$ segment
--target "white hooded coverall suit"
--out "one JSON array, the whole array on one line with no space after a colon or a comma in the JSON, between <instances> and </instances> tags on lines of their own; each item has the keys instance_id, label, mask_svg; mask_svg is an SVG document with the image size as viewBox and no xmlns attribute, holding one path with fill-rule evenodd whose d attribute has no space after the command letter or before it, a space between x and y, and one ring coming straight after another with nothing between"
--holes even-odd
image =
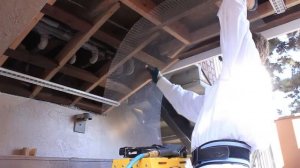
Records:
<instances>
[{"instance_id":1,"label":"white hooded coverall suit","mask_svg":"<svg viewBox=\"0 0 300 168\"><path fill-rule=\"evenodd\" d=\"M271 107L272 93L272 87L270 78L260 59L259 53L252 38L247 17L247 0L223 0L219 10L218 15L221 27L220 41L223 58L223 62L222 71L218 80L210 88L206 88L205 95L199 95L193 92L182 89L180 86L170 83L166 78L162 77L157 82L158 87L176 110L180 114L196 124L195 125L192 136L192 150L209 141L225 139L232 139L242 141L251 146L251 150L262 149L269 147L272 127ZM234 164L221 165L208 165L203 167L243 167L242 165Z\"/></svg>"}]
</instances>

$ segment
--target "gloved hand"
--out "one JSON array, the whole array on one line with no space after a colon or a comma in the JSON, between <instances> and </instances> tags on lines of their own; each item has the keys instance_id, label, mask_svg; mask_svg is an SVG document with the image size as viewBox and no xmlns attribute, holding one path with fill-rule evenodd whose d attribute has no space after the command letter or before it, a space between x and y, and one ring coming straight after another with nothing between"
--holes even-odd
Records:
<instances>
[{"instance_id":1,"label":"gloved hand","mask_svg":"<svg viewBox=\"0 0 300 168\"><path fill-rule=\"evenodd\" d=\"M155 83L157 83L159 79L160 75L161 76L159 71L158 68L154 67L152 67L146 66L146 68L150 74L152 78L152 81Z\"/></svg>"}]
</instances>

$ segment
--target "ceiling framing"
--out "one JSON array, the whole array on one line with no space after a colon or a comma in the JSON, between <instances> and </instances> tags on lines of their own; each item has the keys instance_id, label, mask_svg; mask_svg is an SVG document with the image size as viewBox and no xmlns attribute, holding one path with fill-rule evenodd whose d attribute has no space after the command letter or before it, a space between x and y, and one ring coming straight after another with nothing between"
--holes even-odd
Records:
<instances>
[{"instance_id":1,"label":"ceiling framing","mask_svg":"<svg viewBox=\"0 0 300 168\"><path fill-rule=\"evenodd\" d=\"M157 6L157 1L149 0L122 0L118 1L106 0L100 1L90 9L90 13L85 16L79 17L78 11L88 9L76 9L80 7L67 7L66 2L49 0L35 16L28 25L24 27L17 37L0 57L0 66L10 68L12 62L16 61L31 65L41 69L35 76L48 81L55 81L61 74L77 80L79 84L74 88L103 96L99 90L108 89L113 90L119 97L118 101L122 102L138 91L150 81L150 77L145 70L143 77L130 88L120 83L115 83L116 87L106 88L107 77L130 59L134 57L136 59L147 64L157 67L163 71L181 59L189 57L216 47L219 45L219 23L215 20L206 22L211 23L191 32L189 25L184 24L181 20L195 19L195 15L204 15L202 11L207 8L208 4L212 5L214 1L207 3L202 2L190 9L167 19L158 18L150 12ZM76 53L90 38L94 38L104 43L117 50L121 42L125 35L115 36L105 30L105 27L113 27L111 23L125 30L131 28L120 22L127 22L123 17L118 20L117 13L123 10L130 10L132 14L132 18L145 18L155 25L154 29L161 30L173 37L176 41L171 41L160 47L164 49L172 47L178 40L182 44L166 59L162 60L155 57L144 51L144 48L157 38L158 34L154 34L135 48L123 59L117 64L110 66L111 60L107 61L95 71L90 71L68 63ZM76 33L63 47L54 57L48 57L40 53L31 52L23 49L20 44L41 20L45 16L51 18L72 28ZM21 96L67 105L72 105L90 111L97 113L108 112L114 108L104 109L101 108L101 104L83 99L82 97L76 97L57 93L39 86L25 87L20 83L14 81L14 80L1 77L0 91ZM252 23L251 29L257 31L262 31L273 27L296 19L300 17L299 8L300 0L286 0L287 7L292 8L284 14L275 16L272 7L268 1L261 1L258 10L253 13L249 13L249 18ZM268 22L257 22L262 19L268 19ZM134 19L127 25L132 25L134 21ZM93 6L92 1L90 6Z\"/></svg>"}]
</instances>

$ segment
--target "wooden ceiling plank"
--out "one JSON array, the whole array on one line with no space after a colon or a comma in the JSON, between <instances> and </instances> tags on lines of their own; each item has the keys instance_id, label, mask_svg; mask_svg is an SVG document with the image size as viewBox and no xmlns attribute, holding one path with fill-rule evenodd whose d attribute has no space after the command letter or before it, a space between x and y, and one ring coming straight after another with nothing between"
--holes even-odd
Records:
<instances>
[{"instance_id":1,"label":"wooden ceiling plank","mask_svg":"<svg viewBox=\"0 0 300 168\"><path fill-rule=\"evenodd\" d=\"M218 36L220 33L220 28L219 23L214 23L210 25L209 25L204 28L198 30L192 33L193 34L192 37L192 41L191 45L199 43L214 37Z\"/></svg>"},{"instance_id":2,"label":"wooden ceiling plank","mask_svg":"<svg viewBox=\"0 0 300 168\"><path fill-rule=\"evenodd\" d=\"M154 24L154 25L159 26L162 24L163 24L160 20L159 18L156 18L150 14L155 5L153 2L149 1L143 1L143 2L139 0L121 0L121 2L130 8L135 11L148 20ZM164 26L163 29L175 38L185 44L189 44L190 42L190 38L189 34L187 30L183 28L183 26L178 23L173 23L173 25L176 24L176 26L171 27L167 25ZM177 28L180 27L180 29Z\"/></svg>"},{"instance_id":3,"label":"wooden ceiling plank","mask_svg":"<svg viewBox=\"0 0 300 168\"><path fill-rule=\"evenodd\" d=\"M60 70L71 58L84 43L89 40L89 39L106 21L119 9L120 5L119 3L116 3L109 9L103 14L96 19L93 25L88 31L83 33L81 32L76 33L75 35L60 52L57 56L57 60L59 64L59 66L50 71L47 71L44 78L46 80L50 80L56 73L60 71ZM42 87L38 86L36 86L33 91L32 95L29 97L33 98L41 91Z\"/></svg>"},{"instance_id":4,"label":"wooden ceiling plank","mask_svg":"<svg viewBox=\"0 0 300 168\"><path fill-rule=\"evenodd\" d=\"M89 30L92 26L92 24L66 11L59 8L59 7L48 5L46 5L42 10L42 12L46 15L51 17L61 22L66 24L74 29L79 31L81 32L85 32ZM99 40L108 44L115 48L119 48L118 47L121 42L121 41L107 34L100 30L98 30L92 35Z\"/></svg>"},{"instance_id":5,"label":"wooden ceiling plank","mask_svg":"<svg viewBox=\"0 0 300 168\"><path fill-rule=\"evenodd\" d=\"M253 27L253 31L261 32L272 28L289 22L300 18L300 11L296 11L298 12L294 12L290 14L280 18L278 18L272 21L257 27Z\"/></svg>"},{"instance_id":6,"label":"wooden ceiling plank","mask_svg":"<svg viewBox=\"0 0 300 168\"><path fill-rule=\"evenodd\" d=\"M187 51L180 54L179 57L180 59L184 59L195 55L209 50L219 47L219 43L220 45L219 41L214 41L216 42L211 42L201 46L202 47L198 47Z\"/></svg>"},{"instance_id":7,"label":"wooden ceiling plank","mask_svg":"<svg viewBox=\"0 0 300 168\"><path fill-rule=\"evenodd\" d=\"M101 76L98 81L93 84L86 89L84 90L87 92L89 92L98 86L101 82L105 81L108 76L114 72L125 63L130 59L136 54L139 52L156 38L159 36L159 33L154 33L156 34L151 35L148 39L143 42L130 53L124 58L120 61L111 67L110 68L108 72L105 70L103 70ZM80 101L81 99L81 97L77 97L73 102L72 105L74 105ZM105 75L104 73L105 71Z\"/></svg>"},{"instance_id":8,"label":"wooden ceiling plank","mask_svg":"<svg viewBox=\"0 0 300 168\"><path fill-rule=\"evenodd\" d=\"M180 53L186 49L187 45L182 45L182 47L180 47L177 51L173 52L175 53L169 56L172 60L173 59L178 57Z\"/></svg>"},{"instance_id":9,"label":"wooden ceiling plank","mask_svg":"<svg viewBox=\"0 0 300 168\"><path fill-rule=\"evenodd\" d=\"M156 33L152 35L139 45L139 46L132 50L133 51L124 58L112 67L111 66L110 71L111 73L115 71L122 65L130 59L139 52L145 47L149 44L155 39L159 36L159 33ZM108 75L110 75L109 73Z\"/></svg>"},{"instance_id":10,"label":"wooden ceiling plank","mask_svg":"<svg viewBox=\"0 0 300 168\"><path fill-rule=\"evenodd\" d=\"M133 56L137 59L145 63L146 64L151 65L153 67L158 67L160 69L164 67L165 65L165 63L154 57L144 52L140 52L142 51L139 52L135 55Z\"/></svg>"},{"instance_id":11,"label":"wooden ceiling plank","mask_svg":"<svg viewBox=\"0 0 300 168\"><path fill-rule=\"evenodd\" d=\"M119 9L120 5L119 3L116 3L106 12L98 18L96 20L94 24L87 32L83 33L78 32L72 39L63 49L59 54L58 53L57 60L58 60L60 65L62 65L66 64L69 60L85 42L89 40L90 38L111 16Z\"/></svg>"},{"instance_id":12,"label":"wooden ceiling plank","mask_svg":"<svg viewBox=\"0 0 300 168\"><path fill-rule=\"evenodd\" d=\"M76 18L78 17L68 12L63 10L56 6L46 5L45 5L43 9L40 11L46 15L58 20L63 23L67 24L68 25L72 28L79 31L84 32L85 32L91 29L92 26L93 25L88 22L84 20Z\"/></svg>"},{"instance_id":13,"label":"wooden ceiling plank","mask_svg":"<svg viewBox=\"0 0 300 168\"><path fill-rule=\"evenodd\" d=\"M33 55L26 50L16 49L17 50L7 49L4 54L5 55L16 60L40 67L46 69L52 69L58 66L58 64L50 59L46 57L39 55Z\"/></svg>"},{"instance_id":14,"label":"wooden ceiling plank","mask_svg":"<svg viewBox=\"0 0 300 168\"><path fill-rule=\"evenodd\" d=\"M120 40L116 38L111 36L112 35L109 35L106 33L100 30L98 30L94 35L95 38L117 49L118 49L119 46L121 42Z\"/></svg>"},{"instance_id":15,"label":"wooden ceiling plank","mask_svg":"<svg viewBox=\"0 0 300 168\"><path fill-rule=\"evenodd\" d=\"M60 9L57 7L49 5L47 5L43 8L42 12L49 16L54 18L62 22L67 24L71 27L76 29L82 32L83 31L90 28L92 26L88 22L81 19L76 16L69 13ZM117 49L120 45L121 41L116 38L109 35L100 30L98 30L93 36L100 40ZM141 61L142 61L152 66L163 67L165 63L161 61L142 51L140 51L135 57Z\"/></svg>"},{"instance_id":16,"label":"wooden ceiling plank","mask_svg":"<svg viewBox=\"0 0 300 168\"><path fill-rule=\"evenodd\" d=\"M176 23L176 22L171 25L165 26L164 25L163 30L167 32L172 36L183 43L183 44L187 44L186 45L191 43L190 38L189 32L185 26L179 23Z\"/></svg>"},{"instance_id":17,"label":"wooden ceiling plank","mask_svg":"<svg viewBox=\"0 0 300 168\"><path fill-rule=\"evenodd\" d=\"M64 74L72 77L75 78L83 80L87 82L93 83L97 81L97 76L90 72L83 69L81 69L71 65L66 65L59 71Z\"/></svg>"}]
</instances>

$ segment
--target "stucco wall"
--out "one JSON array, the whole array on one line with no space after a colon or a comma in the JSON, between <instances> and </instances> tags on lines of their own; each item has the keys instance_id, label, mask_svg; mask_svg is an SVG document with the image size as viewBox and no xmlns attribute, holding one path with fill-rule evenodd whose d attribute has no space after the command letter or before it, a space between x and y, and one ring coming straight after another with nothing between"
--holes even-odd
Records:
<instances>
[{"instance_id":1,"label":"stucco wall","mask_svg":"<svg viewBox=\"0 0 300 168\"><path fill-rule=\"evenodd\" d=\"M147 124L138 120L132 112L128 110L114 111L107 116L93 115L93 119L86 124L86 133L82 134L73 132L73 128L74 124L72 120L72 115L83 113L84 111L69 108L45 102L0 93L0 155L9 155L13 154L14 150L26 147L37 147L37 156L50 157L67 157L94 158L109 159L118 157L118 148L125 146L136 146L151 145L155 143L160 143L160 132L158 127L154 128L152 123Z\"/></svg>"},{"instance_id":2,"label":"stucco wall","mask_svg":"<svg viewBox=\"0 0 300 168\"><path fill-rule=\"evenodd\" d=\"M299 128L294 127L293 121L295 121L300 122L300 117L294 117L290 116L292 117L285 117L277 120L276 122L279 138L282 153L284 161L284 167L287 168L299 168L300 166L299 157L300 159L300 148L297 144L297 141L299 142L299 137L297 138L295 132L299 132Z\"/></svg>"},{"instance_id":3,"label":"stucco wall","mask_svg":"<svg viewBox=\"0 0 300 168\"><path fill-rule=\"evenodd\" d=\"M16 38L22 31L33 19L39 12L45 4L46 4L47 0L25 0L27 1L21 0L1 0L0 11L0 44L0 57L8 47Z\"/></svg>"}]
</instances>

